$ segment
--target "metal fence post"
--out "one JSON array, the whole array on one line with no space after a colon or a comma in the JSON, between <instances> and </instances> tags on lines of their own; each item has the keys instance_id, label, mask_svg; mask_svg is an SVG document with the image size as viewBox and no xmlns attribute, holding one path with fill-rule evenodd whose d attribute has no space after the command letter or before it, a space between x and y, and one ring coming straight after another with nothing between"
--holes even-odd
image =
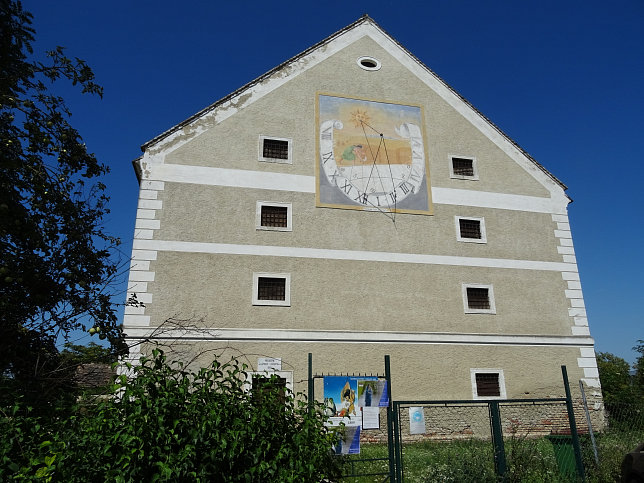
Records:
<instances>
[{"instance_id":1,"label":"metal fence post","mask_svg":"<svg viewBox=\"0 0 644 483\"><path fill-rule=\"evenodd\" d=\"M588 409L588 405L582 380L579 380L579 384L583 402L585 414L589 430L591 441L593 448L594 456L596 464L599 465L599 460L597 448L592 425L591 417Z\"/></svg>"},{"instance_id":2,"label":"metal fence post","mask_svg":"<svg viewBox=\"0 0 644 483\"><path fill-rule=\"evenodd\" d=\"M490 401L489 406L490 419L492 430L492 436L494 451L494 461L496 474L503 479L506 472L506 463L503 437L499 404L497 401Z\"/></svg>"},{"instance_id":3,"label":"metal fence post","mask_svg":"<svg viewBox=\"0 0 644 483\"><path fill-rule=\"evenodd\" d=\"M394 450L394 440L393 415L393 401L391 395L391 385L390 362L390 356L386 354L384 359L385 369L385 376L387 387L388 404L387 411L387 438L389 462L389 482L396 482L396 475L395 471L396 465Z\"/></svg>"},{"instance_id":4,"label":"metal fence post","mask_svg":"<svg viewBox=\"0 0 644 483\"><path fill-rule=\"evenodd\" d=\"M402 483L403 479L402 447L402 439L400 421L400 404L396 403L394 407L394 415L393 413L394 420L395 446L395 458L396 478L394 481L398 483Z\"/></svg>"},{"instance_id":5,"label":"metal fence post","mask_svg":"<svg viewBox=\"0 0 644 483\"><path fill-rule=\"evenodd\" d=\"M561 370L564 383L566 398L566 403L574 452L578 474L582 482L585 482L585 474L581 452L581 448L577 431L573 405L567 373L567 369L565 365L561 365Z\"/></svg>"},{"instance_id":6,"label":"metal fence post","mask_svg":"<svg viewBox=\"0 0 644 483\"><path fill-rule=\"evenodd\" d=\"M310 413L314 412L313 411L314 399L315 398L314 393L314 383L312 365L312 353L308 353L308 408Z\"/></svg>"}]
</instances>

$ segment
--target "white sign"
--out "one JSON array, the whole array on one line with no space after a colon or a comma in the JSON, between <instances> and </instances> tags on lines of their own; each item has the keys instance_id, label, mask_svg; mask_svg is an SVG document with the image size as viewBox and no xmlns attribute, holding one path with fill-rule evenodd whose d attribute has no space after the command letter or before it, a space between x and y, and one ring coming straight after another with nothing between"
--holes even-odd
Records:
<instances>
[{"instance_id":1,"label":"white sign","mask_svg":"<svg viewBox=\"0 0 644 483\"><path fill-rule=\"evenodd\" d=\"M409 416L410 430L410 434L423 434L426 432L425 423L424 412L423 407L409 407Z\"/></svg>"},{"instance_id":2,"label":"white sign","mask_svg":"<svg viewBox=\"0 0 644 483\"><path fill-rule=\"evenodd\" d=\"M379 418L380 407L363 407L362 410L362 419L363 417L362 426L363 429L380 429Z\"/></svg>"},{"instance_id":3,"label":"white sign","mask_svg":"<svg viewBox=\"0 0 644 483\"><path fill-rule=\"evenodd\" d=\"M281 371L282 365L281 358L258 358L258 364L257 371L260 372L268 371L269 372L277 371Z\"/></svg>"}]
</instances>

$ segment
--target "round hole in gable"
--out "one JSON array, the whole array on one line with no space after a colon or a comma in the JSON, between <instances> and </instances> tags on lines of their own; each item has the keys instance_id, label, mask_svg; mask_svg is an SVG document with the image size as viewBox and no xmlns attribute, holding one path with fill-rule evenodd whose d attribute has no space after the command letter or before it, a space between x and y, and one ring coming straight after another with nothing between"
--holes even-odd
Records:
<instances>
[{"instance_id":1,"label":"round hole in gable","mask_svg":"<svg viewBox=\"0 0 644 483\"><path fill-rule=\"evenodd\" d=\"M379 70L381 67L381 63L376 59L372 57L367 56L363 56L356 60L358 64L362 69L372 71Z\"/></svg>"}]
</instances>

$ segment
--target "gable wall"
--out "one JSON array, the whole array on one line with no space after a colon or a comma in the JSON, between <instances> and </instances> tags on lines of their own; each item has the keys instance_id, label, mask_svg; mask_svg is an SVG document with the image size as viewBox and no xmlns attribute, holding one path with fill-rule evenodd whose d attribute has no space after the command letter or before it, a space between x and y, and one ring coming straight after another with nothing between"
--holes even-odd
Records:
<instances>
[{"instance_id":1,"label":"gable wall","mask_svg":"<svg viewBox=\"0 0 644 483\"><path fill-rule=\"evenodd\" d=\"M209 128L189 141L149 149L158 155L154 164L145 164L129 292L137 292L147 304L145 308L127 308L125 325L132 337L173 317L214 332L197 336L224 342L230 334L242 346L261 330L268 342L262 355L275 357L302 352L283 341L300 330L309 347L324 347L323 339L339 332L366 344L386 337L417 337L420 344L433 344L461 337L460 348L473 347L489 335L497 337L499 345L490 351L476 350L479 355L494 353L494 358L472 356L468 367L505 367L529 353L532 366L544 355L536 346L551 344L551 353L565 354L566 361L580 360L570 378L583 378L597 386L595 358L589 356L590 340L562 189L542 184L543 175L536 166L523 167L374 41L366 36L250 104L238 103L240 111L218 123L202 120ZM396 214L395 221L381 213L316 207L316 92L423 106L430 183L434 204L433 215ZM291 277L291 307L271 307L251 305L253 272L289 273ZM292 203L293 231L283 232L255 230L256 201ZM461 288L462 283L485 283L494 287L496 314L465 314ZM258 143L260 134L293 140L293 164L258 163ZM485 218L487 244L464 243L456 240L456 216ZM477 156L479 181L449 179L449 154ZM412 351L375 345L373 350L409 354L411 366L426 364L425 348L415 347ZM356 58L367 54L382 60L383 69L371 73L357 67ZM525 375L511 392L537 384L537 375ZM433 362L449 373L455 358ZM328 344L320 356L332 361L335 350ZM468 386L467 379L454 383L460 395ZM560 385L558 379L537 386Z\"/></svg>"},{"instance_id":2,"label":"gable wall","mask_svg":"<svg viewBox=\"0 0 644 483\"><path fill-rule=\"evenodd\" d=\"M313 176L315 172L315 92L325 92L352 97L421 105L424 109L428 154L433 186L549 197L549 192L514 161L510 158L420 80L369 38L364 38L327 60L301 74L286 84L251 104L168 155L165 163L277 172ZM275 165L257 162L258 150L258 138L260 134L294 139L294 165ZM449 179L449 154L476 155L479 160L480 181L476 183ZM366 53L382 60L383 68L374 72L366 71L357 66L356 59Z\"/></svg>"}]
</instances>

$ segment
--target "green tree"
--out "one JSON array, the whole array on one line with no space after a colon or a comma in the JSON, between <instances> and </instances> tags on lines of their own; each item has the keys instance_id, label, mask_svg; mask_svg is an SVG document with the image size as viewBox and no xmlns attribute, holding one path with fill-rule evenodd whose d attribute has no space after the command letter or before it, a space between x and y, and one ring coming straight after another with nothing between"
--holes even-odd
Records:
<instances>
[{"instance_id":1,"label":"green tree","mask_svg":"<svg viewBox=\"0 0 644 483\"><path fill-rule=\"evenodd\" d=\"M633 349L640 354L633 365L633 369L635 369L635 385L639 388L640 392L644 395L644 340L638 340L638 342Z\"/></svg>"},{"instance_id":2,"label":"green tree","mask_svg":"<svg viewBox=\"0 0 644 483\"><path fill-rule=\"evenodd\" d=\"M34 60L32 46L35 33L31 25L32 17L17 0L0 0L0 352L0 381L22 389L26 397L40 399L51 396L61 381L56 347L56 339L88 324L98 326L116 351L125 349L108 288L119 267L111 257L118 240L108 235L103 228L103 216L108 213L105 185L98 180L108 171L87 149L79 133L69 122L71 114L62 98L51 92L56 82L64 79L79 87L83 93L102 96L102 88L94 82L94 74L83 60L67 58L61 46L47 53L47 63Z\"/></svg>"},{"instance_id":3,"label":"green tree","mask_svg":"<svg viewBox=\"0 0 644 483\"><path fill-rule=\"evenodd\" d=\"M631 404L635 402L637 398L637 392L632 382L629 363L624 359L607 352L601 352L597 354L597 362L604 401L608 406L612 404Z\"/></svg>"},{"instance_id":4,"label":"green tree","mask_svg":"<svg viewBox=\"0 0 644 483\"><path fill-rule=\"evenodd\" d=\"M92 342L87 345L79 345L68 342L64 344L63 349L60 353L60 356L63 361L69 365L75 365L93 363L104 363L111 364L117 361L117 358L113 351L108 348Z\"/></svg>"}]
</instances>

